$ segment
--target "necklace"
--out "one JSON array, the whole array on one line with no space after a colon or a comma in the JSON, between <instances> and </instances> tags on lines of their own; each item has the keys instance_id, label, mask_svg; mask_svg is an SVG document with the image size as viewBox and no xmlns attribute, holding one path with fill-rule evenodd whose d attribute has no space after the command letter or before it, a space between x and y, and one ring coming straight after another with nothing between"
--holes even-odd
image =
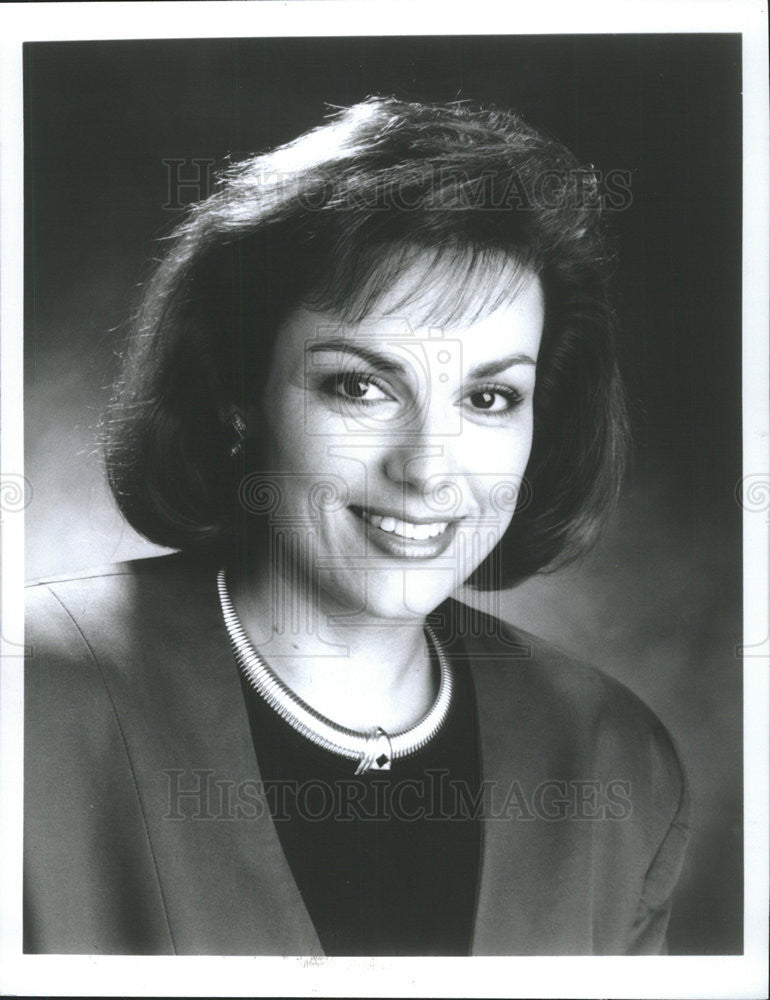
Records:
<instances>
[{"instance_id":1,"label":"necklace","mask_svg":"<svg viewBox=\"0 0 770 1000\"><path fill-rule=\"evenodd\" d=\"M288 724L316 745L346 758L359 761L355 775L371 771L390 770L392 761L415 752L425 746L438 731L446 719L451 701L453 685L451 668L432 628L425 623L425 631L436 652L440 667L440 683L436 700L426 715L412 727L390 735L379 725L364 733L341 726L319 713L291 691L274 672L248 638L233 606L226 584L225 568L219 570L217 578L218 591L224 621L237 663L252 687Z\"/></svg>"}]
</instances>

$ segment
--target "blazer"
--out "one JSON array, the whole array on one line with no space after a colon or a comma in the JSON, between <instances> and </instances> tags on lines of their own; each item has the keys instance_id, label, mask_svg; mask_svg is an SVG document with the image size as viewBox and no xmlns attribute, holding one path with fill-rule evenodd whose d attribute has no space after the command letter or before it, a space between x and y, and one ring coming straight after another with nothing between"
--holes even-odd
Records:
<instances>
[{"instance_id":1,"label":"blazer","mask_svg":"<svg viewBox=\"0 0 770 1000\"><path fill-rule=\"evenodd\" d=\"M40 583L29 588L25 693L25 951L40 953L275 955L323 955L318 937L287 863L269 810L258 802L259 773L239 678L218 603L214 568L177 553ZM477 700L482 774L482 852L472 945L473 955L646 954L664 951L666 926L687 840L687 797L683 773L671 739L653 713L624 686L536 638L449 601L433 618L448 656L468 656Z\"/></svg>"}]
</instances>

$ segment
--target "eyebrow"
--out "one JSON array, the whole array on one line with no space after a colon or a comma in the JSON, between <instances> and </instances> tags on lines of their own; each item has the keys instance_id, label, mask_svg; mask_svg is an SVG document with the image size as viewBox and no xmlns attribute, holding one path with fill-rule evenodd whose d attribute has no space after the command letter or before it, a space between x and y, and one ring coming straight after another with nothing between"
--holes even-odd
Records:
<instances>
[{"instance_id":1,"label":"eyebrow","mask_svg":"<svg viewBox=\"0 0 770 1000\"><path fill-rule=\"evenodd\" d=\"M397 360L359 344L343 339L333 339L320 342L313 342L308 348L308 353L314 354L325 351L334 351L351 353L383 372L404 374L407 368ZM515 353L475 366L469 373L469 378L473 379L491 377L519 364L537 365L535 359L525 353Z\"/></svg>"},{"instance_id":2,"label":"eyebrow","mask_svg":"<svg viewBox=\"0 0 770 1000\"><path fill-rule=\"evenodd\" d=\"M339 352L350 353L360 358L380 371L395 374L405 374L407 370L405 366L396 360L362 345L343 339L334 339L320 342L314 342L308 346L307 350L310 355L321 352Z\"/></svg>"},{"instance_id":3,"label":"eyebrow","mask_svg":"<svg viewBox=\"0 0 770 1000\"><path fill-rule=\"evenodd\" d=\"M535 366L537 362L532 357L524 353L514 353L486 363L479 364L472 369L469 374L471 378L480 378L489 377L500 373L515 365L524 364Z\"/></svg>"}]
</instances>

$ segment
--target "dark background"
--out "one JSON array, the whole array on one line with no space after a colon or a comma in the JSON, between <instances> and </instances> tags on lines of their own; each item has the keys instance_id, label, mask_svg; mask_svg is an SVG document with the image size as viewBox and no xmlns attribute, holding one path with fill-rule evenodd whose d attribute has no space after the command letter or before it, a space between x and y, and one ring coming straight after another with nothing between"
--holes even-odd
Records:
<instances>
[{"instance_id":1,"label":"dark background","mask_svg":"<svg viewBox=\"0 0 770 1000\"><path fill-rule=\"evenodd\" d=\"M742 857L741 672L735 649L741 641L741 518L735 492L740 476L740 179L740 37L735 35L605 36L266 39L58 43L35 43L25 46L27 257L27 475L35 495L28 511L27 571L30 579L154 551L121 523L102 483L94 428L115 370L115 356L149 260L160 252L157 241L180 217L179 202L196 198L195 188L169 192L170 159L183 160L182 176L195 178L193 159L213 161L263 150L319 122L328 104L346 105L374 92L421 100L470 99L514 109L600 170L630 170L632 204L611 216L618 251L617 280L621 359L631 402L636 452L620 509L597 549L577 566L485 600L494 612L569 649L625 682L659 713L679 744L694 790L693 838L670 927L670 953L734 953L742 951ZM207 191L204 166L199 195Z\"/></svg>"}]
</instances>

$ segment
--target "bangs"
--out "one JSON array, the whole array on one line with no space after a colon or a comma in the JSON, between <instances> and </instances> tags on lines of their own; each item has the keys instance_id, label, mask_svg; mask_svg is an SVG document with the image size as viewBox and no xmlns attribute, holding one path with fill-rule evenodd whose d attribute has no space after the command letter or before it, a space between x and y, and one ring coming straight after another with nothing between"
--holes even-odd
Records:
<instances>
[{"instance_id":1,"label":"bangs","mask_svg":"<svg viewBox=\"0 0 770 1000\"><path fill-rule=\"evenodd\" d=\"M365 246L361 252L337 254L335 266L303 298L304 303L314 309L332 312L345 323L357 324L376 315L394 316L407 309L410 326L448 328L473 324L514 299L533 275L523 253L519 258L497 248L453 243L433 247L393 243L377 247Z\"/></svg>"}]
</instances>

